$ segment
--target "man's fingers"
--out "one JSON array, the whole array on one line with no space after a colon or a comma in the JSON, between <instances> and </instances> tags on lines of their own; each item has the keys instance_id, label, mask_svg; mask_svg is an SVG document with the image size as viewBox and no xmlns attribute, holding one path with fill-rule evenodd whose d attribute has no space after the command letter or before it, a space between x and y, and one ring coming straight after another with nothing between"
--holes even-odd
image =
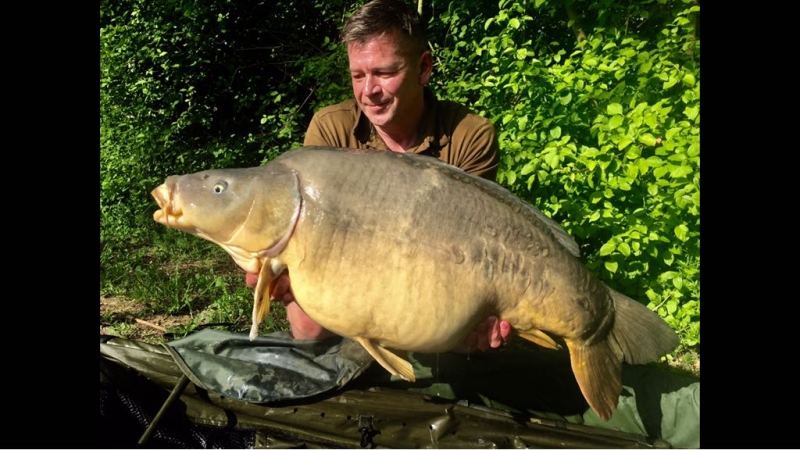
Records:
<instances>
[{"instance_id":1,"label":"man's fingers","mask_svg":"<svg viewBox=\"0 0 800 450\"><path fill-rule=\"evenodd\" d=\"M288 275L285 272L280 275L276 281L270 294L270 298L273 299L288 301L288 299L284 298L289 293L290 287L290 280Z\"/></svg>"},{"instance_id":2,"label":"man's fingers","mask_svg":"<svg viewBox=\"0 0 800 450\"><path fill-rule=\"evenodd\" d=\"M492 322L489 335L490 342L489 344L491 348L497 348L502 345L503 339L501 333L500 321L495 318Z\"/></svg>"},{"instance_id":3,"label":"man's fingers","mask_svg":"<svg viewBox=\"0 0 800 450\"><path fill-rule=\"evenodd\" d=\"M489 340L488 345L492 348L498 348L504 344L511 334L511 327L509 323L505 321L500 321L496 316L490 316L485 322L489 328L488 339Z\"/></svg>"},{"instance_id":4,"label":"man's fingers","mask_svg":"<svg viewBox=\"0 0 800 450\"><path fill-rule=\"evenodd\" d=\"M255 288L257 284L258 278L258 274L256 273L246 272L245 281L247 286L251 288Z\"/></svg>"},{"instance_id":5,"label":"man's fingers","mask_svg":"<svg viewBox=\"0 0 800 450\"><path fill-rule=\"evenodd\" d=\"M511 332L511 327L510 323L505 321L501 321L500 324L500 331L501 337L504 341L510 338Z\"/></svg>"}]
</instances>

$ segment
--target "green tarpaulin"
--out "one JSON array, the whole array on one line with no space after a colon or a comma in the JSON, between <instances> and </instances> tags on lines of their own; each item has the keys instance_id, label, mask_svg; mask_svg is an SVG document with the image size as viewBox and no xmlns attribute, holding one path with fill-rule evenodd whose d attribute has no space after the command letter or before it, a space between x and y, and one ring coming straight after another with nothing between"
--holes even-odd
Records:
<instances>
[{"instance_id":1,"label":"green tarpaulin","mask_svg":"<svg viewBox=\"0 0 800 450\"><path fill-rule=\"evenodd\" d=\"M470 354L409 354L418 380L414 384L391 378L356 342L339 338L315 342L294 340L285 333L275 333L249 341L246 334L204 330L162 346L101 335L101 446L130 447L143 440L145 446L177 448L315 447L472 448L498 447L639 448L666 447L699 448L699 379L653 366L623 366L623 390L616 414L607 422L600 420L587 406L572 375L567 354L534 346ZM172 404L167 400L174 391Z\"/></svg>"}]
</instances>

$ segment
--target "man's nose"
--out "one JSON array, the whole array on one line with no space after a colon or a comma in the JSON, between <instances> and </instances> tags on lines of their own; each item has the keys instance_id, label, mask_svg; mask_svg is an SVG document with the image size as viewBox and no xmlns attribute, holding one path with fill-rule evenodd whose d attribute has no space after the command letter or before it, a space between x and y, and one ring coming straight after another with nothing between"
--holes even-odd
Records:
<instances>
[{"instance_id":1,"label":"man's nose","mask_svg":"<svg viewBox=\"0 0 800 450\"><path fill-rule=\"evenodd\" d=\"M374 95L380 92L380 85L375 78L370 75L365 76L364 90L364 94L368 96Z\"/></svg>"}]
</instances>

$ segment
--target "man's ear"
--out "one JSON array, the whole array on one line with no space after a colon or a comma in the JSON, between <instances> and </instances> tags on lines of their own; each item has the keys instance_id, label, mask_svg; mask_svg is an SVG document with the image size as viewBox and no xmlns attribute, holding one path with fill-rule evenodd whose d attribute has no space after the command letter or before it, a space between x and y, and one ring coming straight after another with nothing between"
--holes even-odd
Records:
<instances>
[{"instance_id":1,"label":"man's ear","mask_svg":"<svg viewBox=\"0 0 800 450\"><path fill-rule=\"evenodd\" d=\"M432 55L430 50L426 50L421 54L419 68L420 66L419 84L423 86L427 85L429 81L430 77L432 73L433 63Z\"/></svg>"}]
</instances>

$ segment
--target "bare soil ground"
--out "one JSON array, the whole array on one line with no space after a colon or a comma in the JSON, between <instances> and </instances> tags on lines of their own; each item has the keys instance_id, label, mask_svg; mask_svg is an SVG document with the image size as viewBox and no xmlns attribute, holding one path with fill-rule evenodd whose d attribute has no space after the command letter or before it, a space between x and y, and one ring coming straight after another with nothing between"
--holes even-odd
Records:
<instances>
[{"instance_id":1,"label":"bare soil ground","mask_svg":"<svg viewBox=\"0 0 800 450\"><path fill-rule=\"evenodd\" d=\"M121 297L110 297L100 296L100 334L120 336L128 339L144 341L150 343L161 343L166 341L165 336L169 331L191 323L192 319L191 315L178 315L148 314L145 307L141 303Z\"/></svg>"}]
</instances>

